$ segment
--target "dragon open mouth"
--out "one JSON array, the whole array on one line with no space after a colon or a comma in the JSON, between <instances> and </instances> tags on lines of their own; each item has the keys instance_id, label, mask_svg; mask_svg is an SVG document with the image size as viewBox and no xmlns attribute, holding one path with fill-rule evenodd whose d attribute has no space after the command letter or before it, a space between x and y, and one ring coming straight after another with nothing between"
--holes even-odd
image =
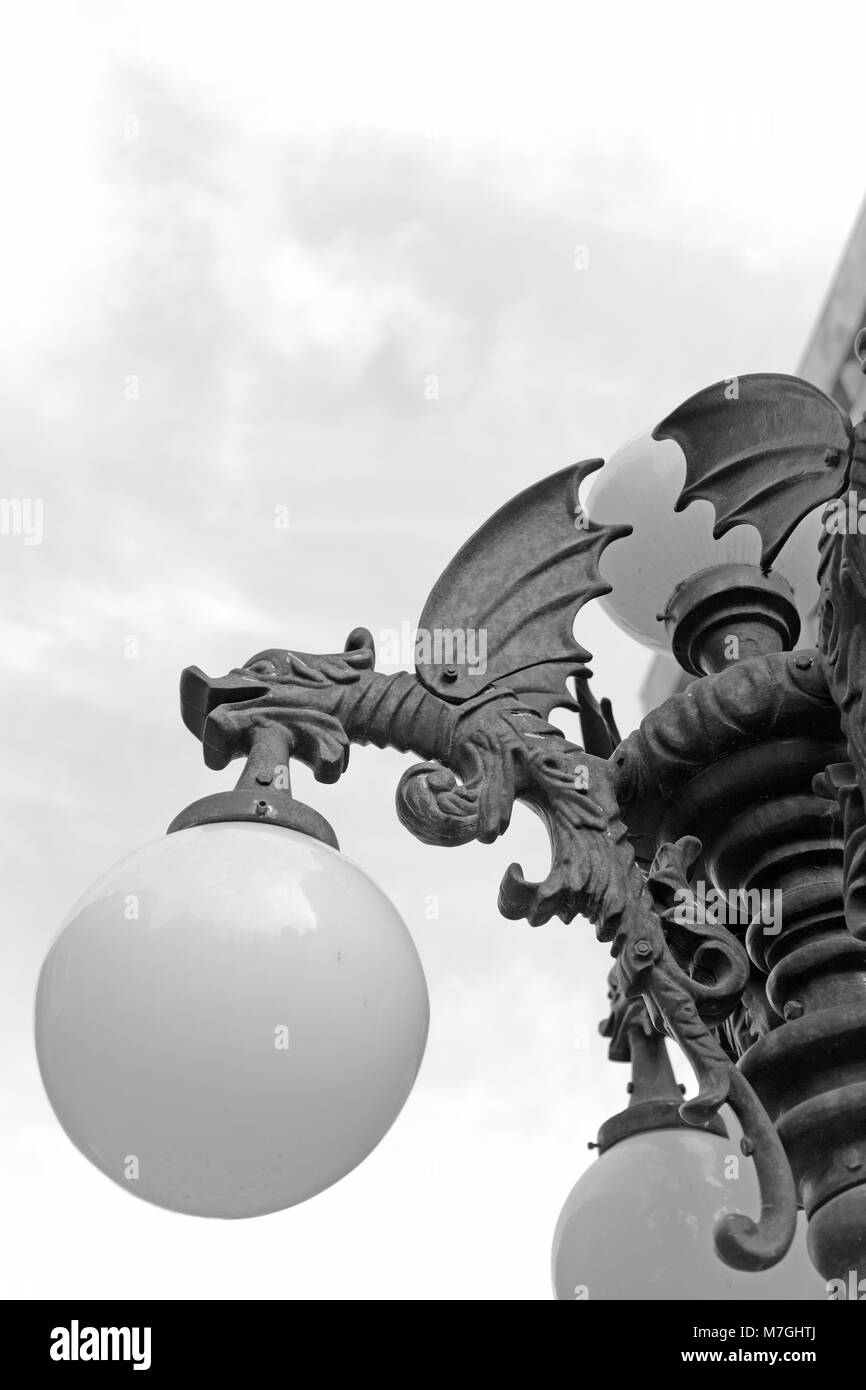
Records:
<instances>
[{"instance_id":1,"label":"dragon open mouth","mask_svg":"<svg viewBox=\"0 0 866 1390\"><path fill-rule=\"evenodd\" d=\"M184 669L181 676L180 689L182 718L185 725L198 739L203 740L205 723L210 713L221 704L243 702L266 697L269 693L269 687L251 677L235 671L222 678L209 678L199 667L191 666Z\"/></svg>"}]
</instances>

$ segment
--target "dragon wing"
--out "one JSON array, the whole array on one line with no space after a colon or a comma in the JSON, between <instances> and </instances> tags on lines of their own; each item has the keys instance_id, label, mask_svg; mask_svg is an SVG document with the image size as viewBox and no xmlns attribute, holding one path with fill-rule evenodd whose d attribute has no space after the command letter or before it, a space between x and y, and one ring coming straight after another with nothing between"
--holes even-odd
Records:
<instances>
[{"instance_id":1,"label":"dragon wing","mask_svg":"<svg viewBox=\"0 0 866 1390\"><path fill-rule=\"evenodd\" d=\"M853 447L851 420L831 398L809 382L792 376L775 374L751 374L721 382L700 391L667 416L653 431L654 439L674 439L684 451L687 463L686 482L675 507L680 511L697 498L709 499L716 511L715 538L745 522L758 528L762 542L762 567L768 569L797 525L806 515L844 490Z\"/></svg>"},{"instance_id":2,"label":"dragon wing","mask_svg":"<svg viewBox=\"0 0 866 1390\"><path fill-rule=\"evenodd\" d=\"M462 547L431 590L420 619L416 668L419 679L431 691L448 702L461 703L496 684L505 684L546 719L554 706L581 709L569 690L566 679L576 675L580 692L586 691L590 654L573 639L574 614L591 598L610 591L597 566L606 544L631 532L632 527L592 524L581 510L578 493L584 478L604 464L600 458L570 466L529 487L503 506Z\"/></svg>"}]
</instances>

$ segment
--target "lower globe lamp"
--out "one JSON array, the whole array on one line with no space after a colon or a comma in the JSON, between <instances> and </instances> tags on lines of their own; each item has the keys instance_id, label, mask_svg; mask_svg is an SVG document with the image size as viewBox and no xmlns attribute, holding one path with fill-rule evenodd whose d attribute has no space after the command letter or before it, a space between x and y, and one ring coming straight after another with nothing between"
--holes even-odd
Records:
<instances>
[{"instance_id":1,"label":"lower globe lamp","mask_svg":"<svg viewBox=\"0 0 866 1390\"><path fill-rule=\"evenodd\" d=\"M584 1173L567 1198L556 1227L552 1253L553 1296L559 1301L602 1300L821 1300L827 1297L826 1286L807 1254L805 1219L801 1213L793 1244L779 1264L759 1273L742 1272L723 1263L712 1246L715 1222L726 1213L759 1211L761 1201L753 1163L739 1156L736 1143L721 1134L681 1126L634 1133L617 1142Z\"/></svg>"},{"instance_id":2,"label":"lower globe lamp","mask_svg":"<svg viewBox=\"0 0 866 1390\"><path fill-rule=\"evenodd\" d=\"M762 1200L754 1162L742 1152L719 1113L700 1128L687 1124L682 1115L683 1087L676 1082L665 1036L653 1025L642 997L626 995L616 966L608 976L610 1011L599 1030L609 1041L609 1059L631 1064L628 1107L607 1119L598 1132L599 1159L584 1172L565 1201L555 1229L552 1254L553 1293L558 1301L677 1300L807 1300L827 1298L826 1287L807 1255L804 1220L797 1226L790 1249L776 1265L760 1272L746 1272L723 1263L714 1246L715 1225L726 1215L758 1213Z\"/></svg>"},{"instance_id":3,"label":"lower globe lamp","mask_svg":"<svg viewBox=\"0 0 866 1390\"><path fill-rule=\"evenodd\" d=\"M221 821L178 830L140 849L111 869L86 892L57 934L41 970L36 1001L36 1046L44 1087L66 1134L102 1172L138 1196L167 1209L201 1216L239 1218L274 1212L303 1201L338 1181L364 1159L387 1132L411 1091L423 1055L429 1022L428 992L415 946L395 907L361 870L330 845L283 826Z\"/></svg>"}]
</instances>

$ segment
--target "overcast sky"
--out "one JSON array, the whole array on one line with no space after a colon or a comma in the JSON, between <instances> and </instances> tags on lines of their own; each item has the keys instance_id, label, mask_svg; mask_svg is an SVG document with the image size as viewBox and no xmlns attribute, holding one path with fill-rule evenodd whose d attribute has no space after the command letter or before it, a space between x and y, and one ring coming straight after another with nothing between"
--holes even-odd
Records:
<instances>
[{"instance_id":1,"label":"overcast sky","mask_svg":"<svg viewBox=\"0 0 866 1390\"><path fill-rule=\"evenodd\" d=\"M16 1296L548 1298L552 1227L601 1121L624 1103L625 1076L596 1036L610 959L585 922L533 929L497 917L496 888L509 861L543 875L546 845L527 813L494 848L431 849L414 842L394 817L393 791L408 758L358 749L340 786L318 787L301 771L297 791L331 819L344 849L391 894L413 933L429 980L433 1025L421 1079L394 1129L356 1173L304 1207L253 1222L213 1223L157 1211L108 1182L65 1139L41 1091L30 1034L34 980L49 941L72 902L109 864L160 833L184 804L234 779L208 772L177 711L177 674L190 662L218 675L266 646L335 651L358 624L378 634L418 620L427 592L457 547L494 508L538 477L613 448L705 384L739 371L794 370L863 194L856 158L862 131L853 5L637 5L206 4L19 5L0 55L4 196L0 272L3 495L45 499L43 544L0 538L6 746L2 997L4 1276ZM625 733L641 717L637 691L649 658L590 606L576 627ZM290 510L287 532L272 525L278 505ZM439 895L439 920L424 917L428 895Z\"/></svg>"}]
</instances>

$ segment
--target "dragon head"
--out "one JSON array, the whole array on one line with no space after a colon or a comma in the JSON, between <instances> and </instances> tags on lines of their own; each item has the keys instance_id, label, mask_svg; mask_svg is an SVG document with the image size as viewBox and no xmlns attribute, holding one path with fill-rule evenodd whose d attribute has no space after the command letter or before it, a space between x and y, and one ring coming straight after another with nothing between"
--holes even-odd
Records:
<instances>
[{"instance_id":1,"label":"dragon head","mask_svg":"<svg viewBox=\"0 0 866 1390\"><path fill-rule=\"evenodd\" d=\"M374 670L375 650L371 633L359 627L351 632L341 653L319 655L273 648L258 653L220 678L211 678L195 665L182 671L180 687L182 718L187 728L202 742L206 765L217 770L226 766L231 759L246 752L250 728L269 719L299 732L310 725L320 729L340 723L337 717L347 687L358 682L362 674ZM334 780L318 752L317 740L312 739L310 763L322 780ZM303 737L298 744L291 750L304 759Z\"/></svg>"}]
</instances>

